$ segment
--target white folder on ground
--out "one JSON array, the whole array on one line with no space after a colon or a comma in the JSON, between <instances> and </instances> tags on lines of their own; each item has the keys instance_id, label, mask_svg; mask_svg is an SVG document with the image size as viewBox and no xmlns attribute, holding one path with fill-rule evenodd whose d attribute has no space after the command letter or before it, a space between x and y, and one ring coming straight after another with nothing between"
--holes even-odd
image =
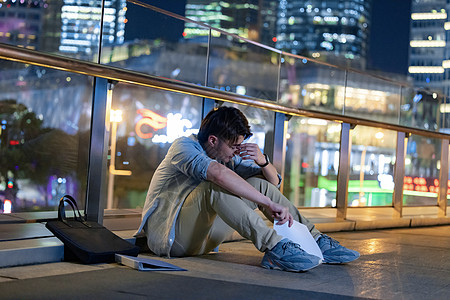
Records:
<instances>
[{"instance_id":1,"label":"white folder on ground","mask_svg":"<svg viewBox=\"0 0 450 300\"><path fill-rule=\"evenodd\" d=\"M302 249L308 253L316 256L323 259L322 253L317 243L314 239L306 226L294 220L293 226L288 227L288 221L282 225L277 225L275 220L274 227L275 231L281 236L287 238L296 243L300 245Z\"/></svg>"},{"instance_id":2,"label":"white folder on ground","mask_svg":"<svg viewBox=\"0 0 450 300\"><path fill-rule=\"evenodd\" d=\"M169 263L159 260L142 257L135 257L119 254L115 254L115 258L116 262L130 267L136 269L140 271L187 271L184 269Z\"/></svg>"}]
</instances>

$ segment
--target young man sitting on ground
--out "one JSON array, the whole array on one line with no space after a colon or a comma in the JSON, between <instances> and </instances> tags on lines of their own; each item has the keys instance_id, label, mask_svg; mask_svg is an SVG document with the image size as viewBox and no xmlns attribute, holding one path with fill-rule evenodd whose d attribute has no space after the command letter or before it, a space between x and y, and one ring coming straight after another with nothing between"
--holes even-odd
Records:
<instances>
[{"instance_id":1,"label":"young man sitting on ground","mask_svg":"<svg viewBox=\"0 0 450 300\"><path fill-rule=\"evenodd\" d=\"M297 244L278 235L274 229L268 226L254 209L259 208L270 221L278 220L279 225L286 223L291 226L294 220L306 225L322 251L325 263L345 263L358 259L359 253L341 246L338 242L317 230L277 188L280 183L280 178L276 170L256 144L243 142L252 135L246 117L236 108L224 106L209 112L202 122L198 135L180 138L174 141L166 156L157 169L151 181L143 211L142 221L139 231L144 230L150 250L158 255L180 257L206 254L218 246L236 230L241 236L252 241L258 250L265 253L261 265L266 268L300 272L316 267L322 262L319 257L309 254Z\"/></svg>"}]
</instances>

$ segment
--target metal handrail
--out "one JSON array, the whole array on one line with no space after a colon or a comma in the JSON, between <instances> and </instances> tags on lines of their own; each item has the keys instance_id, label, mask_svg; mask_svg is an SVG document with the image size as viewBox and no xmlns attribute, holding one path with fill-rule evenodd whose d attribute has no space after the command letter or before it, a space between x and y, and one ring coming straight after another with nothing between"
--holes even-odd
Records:
<instances>
[{"instance_id":1,"label":"metal handrail","mask_svg":"<svg viewBox=\"0 0 450 300\"><path fill-rule=\"evenodd\" d=\"M384 77L379 75L365 72L357 69L335 65L322 61L313 58L286 52L258 42L249 39L226 31L212 26L206 23L201 22L193 20L177 14L157 7L137 0L125 0L128 2L148 9L177 19L182 21L196 24L201 26L221 33L222 34L233 37L254 45L258 47L263 48L282 55L298 59L306 59L311 62L317 63L317 64L342 70L353 72L358 74L365 75L394 84L404 87L413 87L406 82L403 82Z\"/></svg>"},{"instance_id":2,"label":"metal handrail","mask_svg":"<svg viewBox=\"0 0 450 300\"><path fill-rule=\"evenodd\" d=\"M299 116L322 119L332 121L379 128L401 132L442 139L450 139L450 134L436 132L394 124L391 124L354 117L324 112L301 108L295 108L274 102L223 91L212 88L146 74L81 60L47 53L40 52L6 44L0 43L0 58L6 60L20 62L75 73L116 81L186 94L245 105L269 110L295 116Z\"/></svg>"}]
</instances>

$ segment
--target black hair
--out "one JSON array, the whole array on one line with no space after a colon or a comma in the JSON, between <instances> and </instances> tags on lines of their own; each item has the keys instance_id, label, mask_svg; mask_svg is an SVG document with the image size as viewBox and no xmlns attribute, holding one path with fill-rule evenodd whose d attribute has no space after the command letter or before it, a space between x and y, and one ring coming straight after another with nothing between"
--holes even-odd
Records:
<instances>
[{"instance_id":1,"label":"black hair","mask_svg":"<svg viewBox=\"0 0 450 300\"><path fill-rule=\"evenodd\" d=\"M238 140L239 136L243 136L244 140L252 136L247 118L244 115L238 108L223 106L222 107L211 110L202 121L198 134L198 139L201 144L205 143L210 135L214 135L223 140L233 143Z\"/></svg>"}]
</instances>

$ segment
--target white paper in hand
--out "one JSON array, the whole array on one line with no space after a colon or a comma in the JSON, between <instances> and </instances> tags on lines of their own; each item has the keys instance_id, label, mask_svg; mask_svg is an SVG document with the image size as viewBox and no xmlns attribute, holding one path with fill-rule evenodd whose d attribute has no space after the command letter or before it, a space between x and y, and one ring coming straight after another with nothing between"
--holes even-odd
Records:
<instances>
[{"instance_id":1,"label":"white paper in hand","mask_svg":"<svg viewBox=\"0 0 450 300\"><path fill-rule=\"evenodd\" d=\"M323 259L322 253L317 243L314 239L306 226L294 220L293 226L288 227L288 221L282 225L277 225L277 221L275 221L274 226L275 231L281 236L287 238L296 243L300 245L302 249L311 254Z\"/></svg>"}]
</instances>

